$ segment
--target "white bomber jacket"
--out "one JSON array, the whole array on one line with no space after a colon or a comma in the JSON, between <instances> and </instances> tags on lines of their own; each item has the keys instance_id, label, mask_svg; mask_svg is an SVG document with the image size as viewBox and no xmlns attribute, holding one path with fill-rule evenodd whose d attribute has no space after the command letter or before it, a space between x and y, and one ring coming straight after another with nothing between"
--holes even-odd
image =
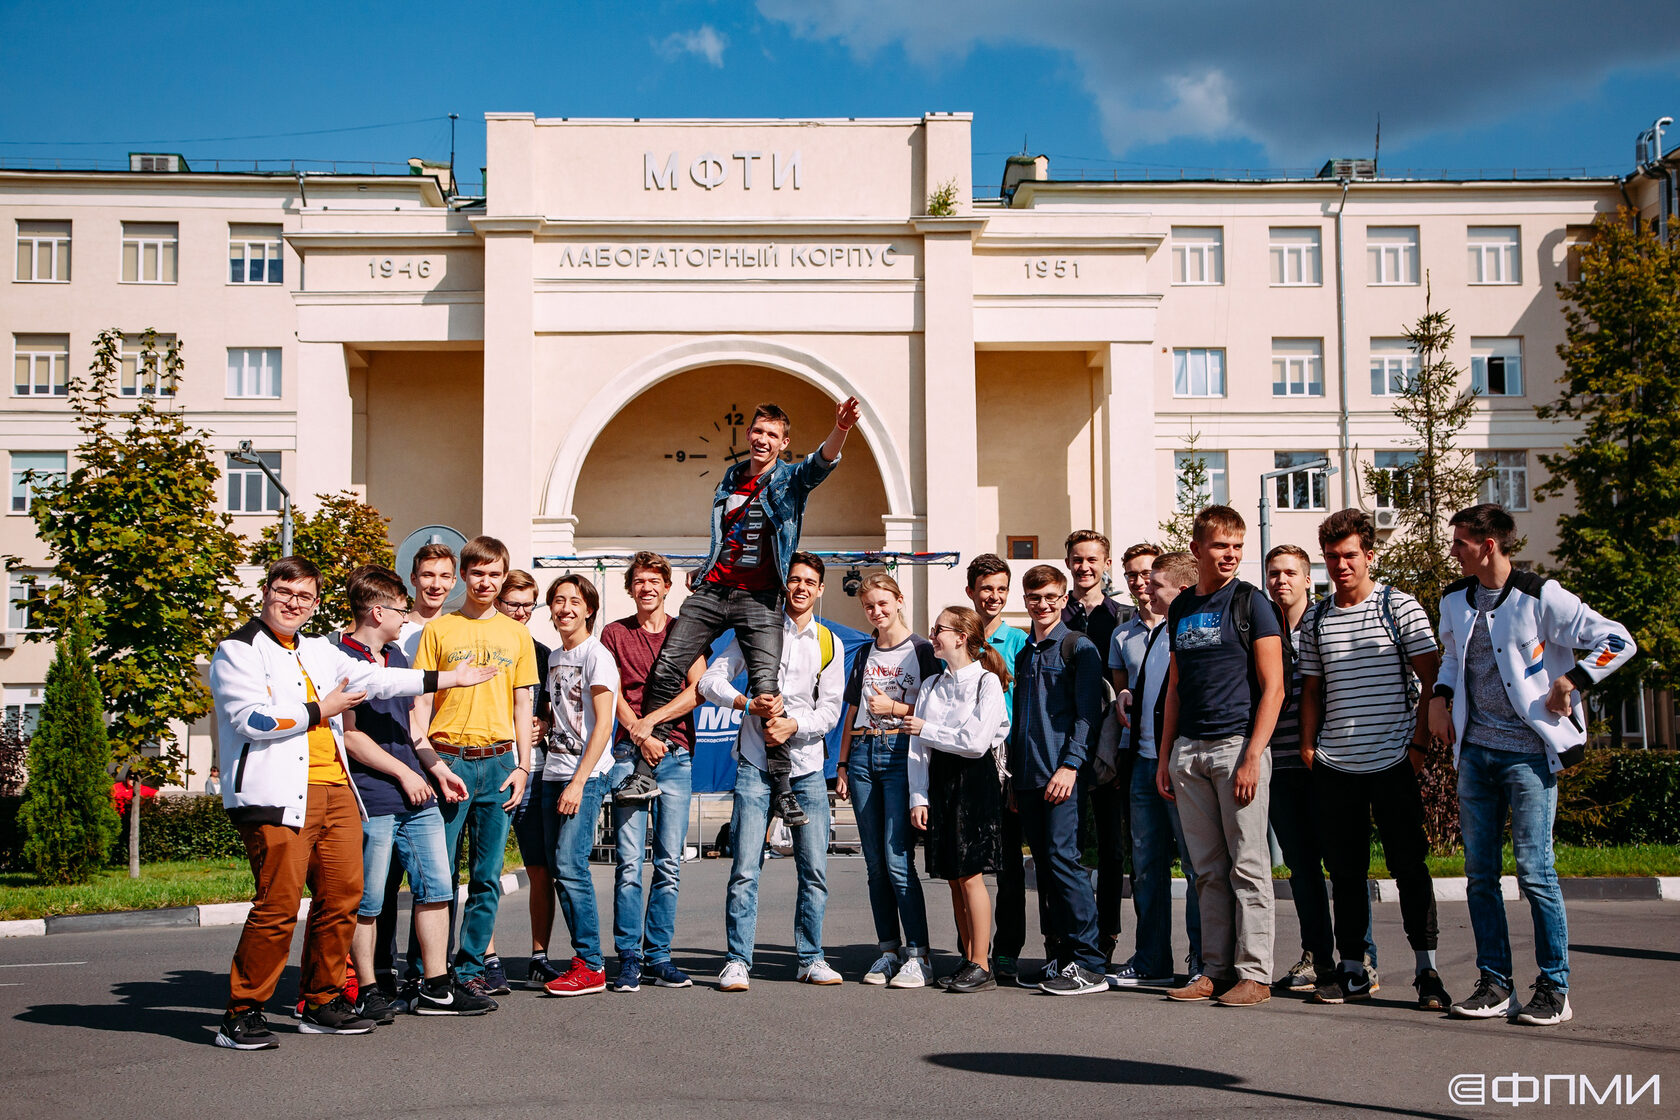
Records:
<instances>
[{"instance_id":1,"label":"white bomber jacket","mask_svg":"<svg viewBox=\"0 0 1680 1120\"><path fill-rule=\"evenodd\" d=\"M351 691L364 691L376 699L435 691L437 673L410 669L391 669L348 656L327 638L297 636L295 651L286 649L260 619L253 619L218 644L210 665L210 685L216 710L218 751L224 805L236 823L278 824L301 829L306 816L308 772L308 730L320 721L320 705L307 699L304 670L321 696L348 679ZM349 771L340 716L333 716L329 724L347 775Z\"/></svg>"},{"instance_id":2,"label":"white bomber jacket","mask_svg":"<svg viewBox=\"0 0 1680 1120\"><path fill-rule=\"evenodd\" d=\"M1512 571L1504 590L1485 618L1494 655L1512 709L1545 741L1550 769L1555 773L1580 761L1586 739L1582 697L1585 691L1605 678L1638 652L1632 637L1622 624L1598 614L1554 580L1546 580L1530 572ZM1477 614L1474 602L1476 580L1468 577L1449 586L1441 600L1439 631L1443 657L1434 694L1450 700L1464 691L1464 657ZM1545 700L1555 679L1566 675L1577 687L1571 698L1574 720L1546 711ZM1468 718L1468 703L1452 704L1455 765ZM1576 650L1587 652L1577 661Z\"/></svg>"}]
</instances>

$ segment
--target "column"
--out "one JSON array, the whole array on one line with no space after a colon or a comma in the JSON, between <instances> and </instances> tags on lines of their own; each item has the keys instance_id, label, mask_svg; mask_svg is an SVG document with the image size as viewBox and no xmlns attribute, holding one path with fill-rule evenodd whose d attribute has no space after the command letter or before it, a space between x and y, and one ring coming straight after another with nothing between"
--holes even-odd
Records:
<instances>
[{"instance_id":1,"label":"column","mask_svg":"<svg viewBox=\"0 0 1680 1120\"><path fill-rule=\"evenodd\" d=\"M925 512L925 549L937 551L961 551L965 560L983 549L978 534L977 416L974 356L972 234L979 223L962 219L926 219L917 223L924 235L923 508ZM934 568L927 572L927 596L931 609L963 601L963 571Z\"/></svg>"},{"instance_id":2,"label":"column","mask_svg":"<svg viewBox=\"0 0 1680 1120\"><path fill-rule=\"evenodd\" d=\"M340 342L298 342L295 348L295 370L284 371L292 379L297 401L295 451L288 470L283 469L282 476L292 495L295 510L313 509L316 494L337 492L351 487L354 425L345 348Z\"/></svg>"},{"instance_id":3,"label":"column","mask_svg":"<svg viewBox=\"0 0 1680 1120\"><path fill-rule=\"evenodd\" d=\"M1155 387L1149 342L1108 343L1097 350L1093 362L1101 371L1099 410L1100 463L1105 471L1100 483L1102 531L1109 536L1116 556L1131 544L1157 538L1159 521L1171 512L1157 507L1157 461L1155 441Z\"/></svg>"}]
</instances>

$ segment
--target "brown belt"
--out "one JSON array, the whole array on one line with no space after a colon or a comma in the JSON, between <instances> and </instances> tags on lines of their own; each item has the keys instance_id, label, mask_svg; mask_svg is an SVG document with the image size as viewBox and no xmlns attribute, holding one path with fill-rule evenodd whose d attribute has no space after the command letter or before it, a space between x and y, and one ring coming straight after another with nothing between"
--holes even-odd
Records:
<instances>
[{"instance_id":1,"label":"brown belt","mask_svg":"<svg viewBox=\"0 0 1680 1120\"><path fill-rule=\"evenodd\" d=\"M464 746L433 739L430 744L437 753L450 755L466 760L475 760L499 756L514 749L515 743L511 740L478 746Z\"/></svg>"}]
</instances>

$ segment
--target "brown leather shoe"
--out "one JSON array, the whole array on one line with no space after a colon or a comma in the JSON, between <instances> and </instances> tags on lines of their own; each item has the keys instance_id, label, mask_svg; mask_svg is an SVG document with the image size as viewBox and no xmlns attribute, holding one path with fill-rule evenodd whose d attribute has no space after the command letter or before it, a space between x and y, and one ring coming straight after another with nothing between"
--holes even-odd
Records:
<instances>
[{"instance_id":1,"label":"brown leather shoe","mask_svg":"<svg viewBox=\"0 0 1680 1120\"><path fill-rule=\"evenodd\" d=\"M1186 1002L1207 1000L1213 998L1215 991L1215 985L1212 979L1204 975L1195 978L1184 986L1171 989L1166 993L1169 999Z\"/></svg>"},{"instance_id":2,"label":"brown leather shoe","mask_svg":"<svg viewBox=\"0 0 1680 1120\"><path fill-rule=\"evenodd\" d=\"M1217 1002L1223 1006L1234 1006L1238 1007L1253 1006L1271 999L1270 987L1250 979L1242 979L1218 997Z\"/></svg>"}]
</instances>

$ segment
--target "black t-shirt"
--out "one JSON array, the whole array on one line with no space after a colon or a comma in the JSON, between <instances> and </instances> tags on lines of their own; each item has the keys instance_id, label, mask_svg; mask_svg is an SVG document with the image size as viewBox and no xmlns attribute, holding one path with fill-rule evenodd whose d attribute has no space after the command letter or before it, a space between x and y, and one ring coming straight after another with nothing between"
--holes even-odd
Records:
<instances>
[{"instance_id":1,"label":"black t-shirt","mask_svg":"<svg viewBox=\"0 0 1680 1120\"><path fill-rule=\"evenodd\" d=\"M357 730L367 735L378 745L422 777L426 775L413 749L409 726L409 714L413 701L411 695L365 700L354 709ZM401 784L397 779L365 767L352 758L349 771L369 817L399 814L436 804L435 796L419 806L410 806L403 795ZM377 663L377 657L364 646L341 633L332 635L334 642L350 656ZM389 668L405 669L410 667L399 645L393 642L384 648L384 665Z\"/></svg>"},{"instance_id":2,"label":"black t-shirt","mask_svg":"<svg viewBox=\"0 0 1680 1120\"><path fill-rule=\"evenodd\" d=\"M1173 603L1170 616L1172 651L1178 664L1178 736L1196 739L1216 739L1249 733L1258 696L1256 679L1232 618L1232 598L1239 581L1234 579L1207 597L1192 590L1183 591ZM1281 629L1271 604L1262 591L1251 589L1251 638L1281 637Z\"/></svg>"}]
</instances>

